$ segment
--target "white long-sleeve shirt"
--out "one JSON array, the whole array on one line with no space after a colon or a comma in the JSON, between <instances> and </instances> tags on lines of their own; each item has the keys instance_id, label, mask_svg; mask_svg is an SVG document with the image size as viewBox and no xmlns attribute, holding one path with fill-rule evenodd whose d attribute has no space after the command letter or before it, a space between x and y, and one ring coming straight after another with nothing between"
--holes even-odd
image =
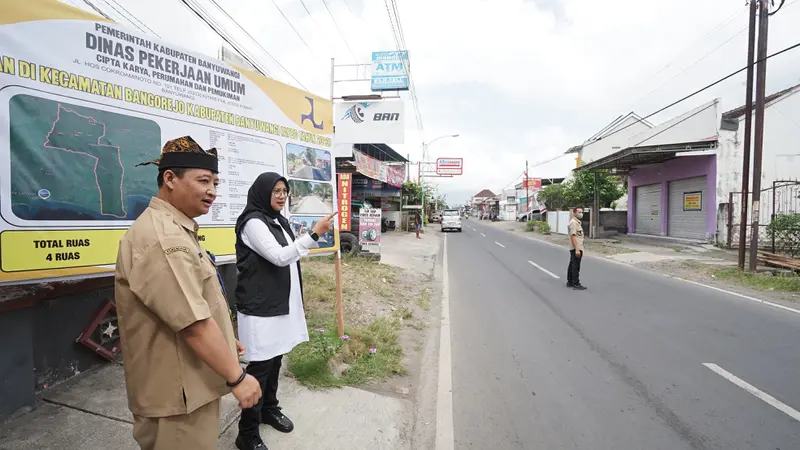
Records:
<instances>
[{"instance_id":1,"label":"white long-sleeve shirt","mask_svg":"<svg viewBox=\"0 0 800 450\"><path fill-rule=\"evenodd\" d=\"M299 274L296 262L308 255L310 249L318 245L309 235L304 235L293 241L287 232L283 230L284 236L289 245L284 247L279 244L265 223L259 219L251 219L246 222L242 231L242 241L246 246L271 263L280 267L289 266L291 283L288 315L271 317L260 317L237 313L239 339L246 349L244 357L247 361L265 361L290 352L296 345L309 340L308 331L304 313Z\"/></svg>"}]
</instances>

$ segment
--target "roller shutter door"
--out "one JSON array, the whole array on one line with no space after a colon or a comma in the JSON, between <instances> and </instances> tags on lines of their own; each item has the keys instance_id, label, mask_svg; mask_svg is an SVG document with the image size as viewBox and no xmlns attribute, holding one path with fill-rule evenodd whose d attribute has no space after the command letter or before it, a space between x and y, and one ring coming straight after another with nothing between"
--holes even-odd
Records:
<instances>
[{"instance_id":1,"label":"roller shutter door","mask_svg":"<svg viewBox=\"0 0 800 450\"><path fill-rule=\"evenodd\" d=\"M695 239L706 239L706 205L707 177L703 176L673 181L669 183L669 201L668 236L680 238Z\"/></svg>"},{"instance_id":2,"label":"roller shutter door","mask_svg":"<svg viewBox=\"0 0 800 450\"><path fill-rule=\"evenodd\" d=\"M636 203L635 232L639 234L661 235L661 183L656 184L646 185L636 187L635 191Z\"/></svg>"}]
</instances>

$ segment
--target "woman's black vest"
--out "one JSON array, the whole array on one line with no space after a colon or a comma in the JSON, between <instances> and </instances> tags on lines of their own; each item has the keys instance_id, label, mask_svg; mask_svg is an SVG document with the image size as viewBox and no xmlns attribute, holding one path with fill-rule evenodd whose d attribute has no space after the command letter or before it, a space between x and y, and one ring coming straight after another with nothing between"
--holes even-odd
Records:
<instances>
[{"instance_id":1,"label":"woman's black vest","mask_svg":"<svg viewBox=\"0 0 800 450\"><path fill-rule=\"evenodd\" d=\"M241 235L246 224L245 220L237 233L236 246L237 265L238 273L235 294L237 311L247 315L263 317L269 317L289 315L289 298L291 290L291 272L289 266L279 267L266 260L244 244ZM260 219L266 224L278 243L283 247L290 245L286 239L283 228L272 219L263 214L253 213L250 219ZM297 266L302 291L302 277L300 273L300 266L298 261Z\"/></svg>"}]
</instances>

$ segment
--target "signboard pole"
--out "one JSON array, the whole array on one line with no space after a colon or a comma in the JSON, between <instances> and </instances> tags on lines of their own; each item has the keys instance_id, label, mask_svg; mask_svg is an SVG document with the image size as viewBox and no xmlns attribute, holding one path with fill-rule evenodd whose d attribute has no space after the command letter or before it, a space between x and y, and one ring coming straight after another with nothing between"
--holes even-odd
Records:
<instances>
[{"instance_id":1,"label":"signboard pole","mask_svg":"<svg viewBox=\"0 0 800 450\"><path fill-rule=\"evenodd\" d=\"M526 202L525 213L527 214L530 209L532 204L530 201L530 189L529 172L528 161L526 160L525 178L526 198ZM530 220L530 217L526 217L526 222Z\"/></svg>"},{"instance_id":2,"label":"signboard pole","mask_svg":"<svg viewBox=\"0 0 800 450\"><path fill-rule=\"evenodd\" d=\"M341 250L339 249L334 255L334 263L335 277L336 291L335 306L336 310L337 330L338 334L340 337L344 335L343 304L341 265ZM334 76L335 66L335 59L331 57L331 70L330 93L330 97L332 104L334 101L334 86L335 80ZM349 204L348 206L348 215L349 213ZM335 128L334 130L334 137L335 135Z\"/></svg>"}]
</instances>

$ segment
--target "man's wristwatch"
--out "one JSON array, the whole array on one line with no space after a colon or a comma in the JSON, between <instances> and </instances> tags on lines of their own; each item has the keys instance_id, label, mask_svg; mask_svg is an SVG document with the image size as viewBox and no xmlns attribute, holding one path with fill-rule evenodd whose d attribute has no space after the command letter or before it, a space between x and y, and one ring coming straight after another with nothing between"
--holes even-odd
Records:
<instances>
[{"instance_id":1,"label":"man's wristwatch","mask_svg":"<svg viewBox=\"0 0 800 450\"><path fill-rule=\"evenodd\" d=\"M319 235L315 232L312 231L309 235L315 242L319 240Z\"/></svg>"}]
</instances>

